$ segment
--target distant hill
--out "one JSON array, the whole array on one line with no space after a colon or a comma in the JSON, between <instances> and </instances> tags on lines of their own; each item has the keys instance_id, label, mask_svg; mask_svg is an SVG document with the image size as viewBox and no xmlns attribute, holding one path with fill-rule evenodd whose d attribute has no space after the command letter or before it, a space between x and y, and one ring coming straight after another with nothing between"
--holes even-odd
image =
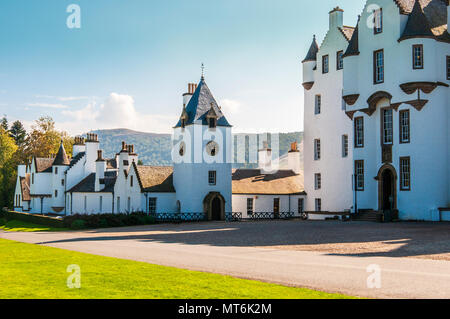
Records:
<instances>
[{"instance_id":1,"label":"distant hill","mask_svg":"<svg viewBox=\"0 0 450 319\"><path fill-rule=\"evenodd\" d=\"M171 165L171 134L161 134L141 132L125 129L112 129L108 130L100 130L94 131L98 136L101 146L104 151L104 156L110 158L120 151L122 140L129 144L135 144L135 150L145 165L159 165L164 166ZM279 141L280 157L284 155L289 151L291 143L297 141L299 144L303 138L303 132L294 132L292 133L279 133ZM255 164L236 164L235 167L255 167ZM246 143L246 158L248 161L248 143ZM249 136L257 134L236 134L234 137L236 141L237 135L247 135Z\"/></svg>"}]
</instances>

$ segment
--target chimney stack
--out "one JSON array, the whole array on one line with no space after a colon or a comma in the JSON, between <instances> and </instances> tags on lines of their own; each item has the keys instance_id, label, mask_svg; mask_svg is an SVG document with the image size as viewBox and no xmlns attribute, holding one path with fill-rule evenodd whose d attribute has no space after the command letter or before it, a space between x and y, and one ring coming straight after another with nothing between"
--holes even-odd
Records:
<instances>
[{"instance_id":1,"label":"chimney stack","mask_svg":"<svg viewBox=\"0 0 450 319\"><path fill-rule=\"evenodd\" d=\"M301 173L301 155L297 142L293 142L295 143L291 143L291 148L289 152L288 153L288 163L289 169L291 169L297 175Z\"/></svg>"},{"instance_id":2,"label":"chimney stack","mask_svg":"<svg viewBox=\"0 0 450 319\"><path fill-rule=\"evenodd\" d=\"M272 170L272 151L269 147L267 141L263 141L263 148L258 151L258 168L264 173L270 173Z\"/></svg>"},{"instance_id":3,"label":"chimney stack","mask_svg":"<svg viewBox=\"0 0 450 319\"><path fill-rule=\"evenodd\" d=\"M188 92L184 94L183 95L183 105L186 107L194 93L197 88L197 84L193 83L189 83L188 86Z\"/></svg>"},{"instance_id":4,"label":"chimney stack","mask_svg":"<svg viewBox=\"0 0 450 319\"><path fill-rule=\"evenodd\" d=\"M343 10L338 6L333 9L333 10L329 12L329 26L330 30L334 28L343 27L343 16L344 10Z\"/></svg>"},{"instance_id":5,"label":"chimney stack","mask_svg":"<svg viewBox=\"0 0 450 319\"><path fill-rule=\"evenodd\" d=\"M105 185L104 183L105 173L107 166L107 164L102 155L102 150L97 150L97 159L95 165L96 163L95 180L95 192L98 192L104 189Z\"/></svg>"}]
</instances>

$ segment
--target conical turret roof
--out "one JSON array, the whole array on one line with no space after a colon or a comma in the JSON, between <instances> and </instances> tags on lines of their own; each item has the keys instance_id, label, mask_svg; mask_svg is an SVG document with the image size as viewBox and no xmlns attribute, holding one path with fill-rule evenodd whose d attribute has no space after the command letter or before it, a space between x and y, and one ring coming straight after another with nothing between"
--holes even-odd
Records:
<instances>
[{"instance_id":1,"label":"conical turret roof","mask_svg":"<svg viewBox=\"0 0 450 319\"><path fill-rule=\"evenodd\" d=\"M415 0L414 7L409 15L408 20L402 35L399 40L400 41L411 38L418 38L422 37L429 38L434 38L434 34L431 30L430 24L423 10L419 0Z\"/></svg>"},{"instance_id":2,"label":"conical turret roof","mask_svg":"<svg viewBox=\"0 0 450 319\"><path fill-rule=\"evenodd\" d=\"M308 52L305 58L302 62L316 61L317 59L317 54L319 50L319 47L317 43L315 35L314 34L313 40L310 47Z\"/></svg>"},{"instance_id":3,"label":"conical turret roof","mask_svg":"<svg viewBox=\"0 0 450 319\"><path fill-rule=\"evenodd\" d=\"M69 166L70 164L70 162L67 155L63 144L63 140L61 140L61 143L57 154L54 160L52 165L55 166Z\"/></svg>"}]
</instances>

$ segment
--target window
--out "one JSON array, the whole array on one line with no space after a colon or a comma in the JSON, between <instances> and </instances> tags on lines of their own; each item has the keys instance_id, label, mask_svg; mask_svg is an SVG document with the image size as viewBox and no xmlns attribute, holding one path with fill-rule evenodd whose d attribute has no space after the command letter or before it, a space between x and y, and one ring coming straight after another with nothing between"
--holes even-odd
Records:
<instances>
[{"instance_id":1,"label":"window","mask_svg":"<svg viewBox=\"0 0 450 319\"><path fill-rule=\"evenodd\" d=\"M298 213L300 214L304 212L304 200L303 198L299 198L298 201Z\"/></svg>"},{"instance_id":2,"label":"window","mask_svg":"<svg viewBox=\"0 0 450 319\"><path fill-rule=\"evenodd\" d=\"M216 185L216 171L209 171L208 176L208 181L209 185Z\"/></svg>"},{"instance_id":3,"label":"window","mask_svg":"<svg viewBox=\"0 0 450 319\"><path fill-rule=\"evenodd\" d=\"M408 157L401 157L400 160L400 189L403 191L410 191L411 189L411 184L410 163L410 158Z\"/></svg>"},{"instance_id":4,"label":"window","mask_svg":"<svg viewBox=\"0 0 450 319\"><path fill-rule=\"evenodd\" d=\"M32 173L32 184L34 184L34 173Z\"/></svg>"},{"instance_id":5,"label":"window","mask_svg":"<svg viewBox=\"0 0 450 319\"><path fill-rule=\"evenodd\" d=\"M364 147L364 118L362 117L356 117L354 121L354 127L355 133L354 131L355 139L355 148L360 148Z\"/></svg>"},{"instance_id":6,"label":"window","mask_svg":"<svg viewBox=\"0 0 450 319\"><path fill-rule=\"evenodd\" d=\"M356 160L355 163L355 176L356 190L359 191L364 191L364 161L362 160Z\"/></svg>"},{"instance_id":7,"label":"window","mask_svg":"<svg viewBox=\"0 0 450 319\"><path fill-rule=\"evenodd\" d=\"M413 69L423 69L424 67L424 66L423 45L413 45Z\"/></svg>"},{"instance_id":8,"label":"window","mask_svg":"<svg viewBox=\"0 0 450 319\"><path fill-rule=\"evenodd\" d=\"M348 135L342 135L342 157L348 157Z\"/></svg>"},{"instance_id":9,"label":"window","mask_svg":"<svg viewBox=\"0 0 450 319\"><path fill-rule=\"evenodd\" d=\"M280 211L280 198L274 198L273 205L273 209L274 213L279 213Z\"/></svg>"},{"instance_id":10,"label":"window","mask_svg":"<svg viewBox=\"0 0 450 319\"><path fill-rule=\"evenodd\" d=\"M317 174L315 174L315 181L314 179L315 185L315 190L317 190L321 189L321 174L319 173Z\"/></svg>"},{"instance_id":11,"label":"window","mask_svg":"<svg viewBox=\"0 0 450 319\"><path fill-rule=\"evenodd\" d=\"M322 57L322 73L324 74L329 72L329 57L330 56L326 55Z\"/></svg>"},{"instance_id":12,"label":"window","mask_svg":"<svg viewBox=\"0 0 450 319\"><path fill-rule=\"evenodd\" d=\"M336 70L342 70L343 68L343 53L344 55L343 51L338 51L337 54L336 58L337 64L336 68L338 69Z\"/></svg>"},{"instance_id":13,"label":"window","mask_svg":"<svg viewBox=\"0 0 450 319\"><path fill-rule=\"evenodd\" d=\"M216 128L216 119L214 118L209 118L209 128L211 129Z\"/></svg>"},{"instance_id":14,"label":"window","mask_svg":"<svg viewBox=\"0 0 450 319\"><path fill-rule=\"evenodd\" d=\"M58 192L59 191L55 190L55 198L58 197Z\"/></svg>"},{"instance_id":15,"label":"window","mask_svg":"<svg viewBox=\"0 0 450 319\"><path fill-rule=\"evenodd\" d=\"M322 210L322 203L320 198L316 198L315 201L315 211L317 212L321 212Z\"/></svg>"},{"instance_id":16,"label":"window","mask_svg":"<svg viewBox=\"0 0 450 319\"><path fill-rule=\"evenodd\" d=\"M121 209L120 197L117 197L117 212L120 213Z\"/></svg>"},{"instance_id":17,"label":"window","mask_svg":"<svg viewBox=\"0 0 450 319\"><path fill-rule=\"evenodd\" d=\"M391 109L383 109L382 112L382 124L383 128L382 133L383 134L382 138L383 144L393 144L393 110Z\"/></svg>"},{"instance_id":18,"label":"window","mask_svg":"<svg viewBox=\"0 0 450 319\"><path fill-rule=\"evenodd\" d=\"M99 211L102 212L103 208L103 198L101 195L99 198Z\"/></svg>"},{"instance_id":19,"label":"window","mask_svg":"<svg viewBox=\"0 0 450 319\"><path fill-rule=\"evenodd\" d=\"M254 199L252 198L247 198L247 215L252 215L254 210Z\"/></svg>"},{"instance_id":20,"label":"window","mask_svg":"<svg viewBox=\"0 0 450 319\"><path fill-rule=\"evenodd\" d=\"M374 60L373 62L374 66L374 84L379 84L384 82L384 50L379 50L374 52Z\"/></svg>"},{"instance_id":21,"label":"window","mask_svg":"<svg viewBox=\"0 0 450 319\"><path fill-rule=\"evenodd\" d=\"M321 95L316 95L315 98L315 115L317 115L321 113Z\"/></svg>"},{"instance_id":22,"label":"window","mask_svg":"<svg viewBox=\"0 0 450 319\"><path fill-rule=\"evenodd\" d=\"M381 7L380 9L374 10L373 14L374 16L374 34L378 34L382 33L383 29L383 12Z\"/></svg>"},{"instance_id":23,"label":"window","mask_svg":"<svg viewBox=\"0 0 450 319\"><path fill-rule=\"evenodd\" d=\"M314 160L320 160L321 158L321 146L320 139L316 139L315 141L314 139Z\"/></svg>"},{"instance_id":24,"label":"window","mask_svg":"<svg viewBox=\"0 0 450 319\"><path fill-rule=\"evenodd\" d=\"M410 143L410 114L409 110L403 110L399 112L400 130L400 143Z\"/></svg>"},{"instance_id":25,"label":"window","mask_svg":"<svg viewBox=\"0 0 450 319\"><path fill-rule=\"evenodd\" d=\"M59 174L58 173L58 167L55 167L55 175Z\"/></svg>"},{"instance_id":26,"label":"window","mask_svg":"<svg viewBox=\"0 0 450 319\"><path fill-rule=\"evenodd\" d=\"M446 60L447 68L447 80L450 80L450 56L447 56Z\"/></svg>"},{"instance_id":27,"label":"window","mask_svg":"<svg viewBox=\"0 0 450 319\"><path fill-rule=\"evenodd\" d=\"M64 186L65 182L65 180L63 179L61 179L61 186Z\"/></svg>"},{"instance_id":28,"label":"window","mask_svg":"<svg viewBox=\"0 0 450 319\"><path fill-rule=\"evenodd\" d=\"M84 212L87 212L87 196L84 196Z\"/></svg>"},{"instance_id":29,"label":"window","mask_svg":"<svg viewBox=\"0 0 450 319\"><path fill-rule=\"evenodd\" d=\"M127 199L127 212L131 212L131 200L129 196Z\"/></svg>"},{"instance_id":30,"label":"window","mask_svg":"<svg viewBox=\"0 0 450 319\"><path fill-rule=\"evenodd\" d=\"M185 128L186 124L186 120L184 119L182 119L181 122L181 128Z\"/></svg>"},{"instance_id":31,"label":"window","mask_svg":"<svg viewBox=\"0 0 450 319\"><path fill-rule=\"evenodd\" d=\"M130 187L133 187L133 175L131 175L130 178Z\"/></svg>"},{"instance_id":32,"label":"window","mask_svg":"<svg viewBox=\"0 0 450 319\"><path fill-rule=\"evenodd\" d=\"M157 210L157 198L149 198L149 213L152 214L156 214Z\"/></svg>"}]
</instances>

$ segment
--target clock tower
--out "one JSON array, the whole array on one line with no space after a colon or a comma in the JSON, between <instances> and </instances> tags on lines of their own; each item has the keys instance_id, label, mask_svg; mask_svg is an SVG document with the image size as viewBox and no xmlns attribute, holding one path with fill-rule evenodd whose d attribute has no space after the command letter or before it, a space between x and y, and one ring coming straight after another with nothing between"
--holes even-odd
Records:
<instances>
[{"instance_id":1,"label":"clock tower","mask_svg":"<svg viewBox=\"0 0 450 319\"><path fill-rule=\"evenodd\" d=\"M172 157L174 166L174 173L173 177L176 194L178 211L184 213L206 213L209 220L224 220L226 214L232 211L232 143L231 127L208 87L202 75L199 85L189 84L187 93L183 94L183 108L178 123L174 126Z\"/></svg>"}]
</instances>

